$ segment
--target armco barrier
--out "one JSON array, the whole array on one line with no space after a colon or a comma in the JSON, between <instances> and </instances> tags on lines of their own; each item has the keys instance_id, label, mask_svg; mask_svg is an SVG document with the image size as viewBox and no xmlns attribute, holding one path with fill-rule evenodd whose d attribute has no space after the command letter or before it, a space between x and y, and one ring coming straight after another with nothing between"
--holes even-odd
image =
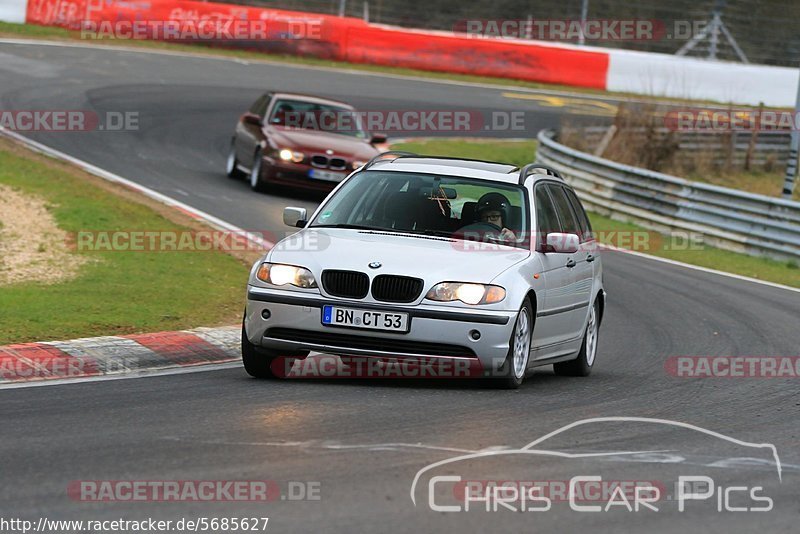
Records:
<instances>
[{"instance_id":1,"label":"armco barrier","mask_svg":"<svg viewBox=\"0 0 800 534\"><path fill-rule=\"evenodd\" d=\"M75 0L68 2L60 0L27 0L27 23L49 26L58 26L75 30L80 30L85 23L115 22L161 23L169 21L201 23L205 21L219 22L234 21L264 21L268 39L250 40L244 42L226 41L212 44L258 49L269 52L319 57L326 59L341 59L345 56L343 41L347 34L346 28L367 25L363 20L310 13L260 8L218 3L180 0L164 0L152 2L121 2L97 0ZM299 38L287 37L300 33ZM306 36L305 31L314 34Z\"/></svg>"},{"instance_id":2,"label":"armco barrier","mask_svg":"<svg viewBox=\"0 0 800 534\"><path fill-rule=\"evenodd\" d=\"M615 218L632 221L657 230L672 230L702 233L705 242L724 249L783 260L800 258L800 203L686 180L681 178L614 162L570 148L556 141L554 132L546 130L538 134L537 162L552 166L561 172L590 210Z\"/></svg>"},{"instance_id":3,"label":"armco barrier","mask_svg":"<svg viewBox=\"0 0 800 534\"><path fill-rule=\"evenodd\" d=\"M484 38L474 38L452 33L413 30L379 25L368 25L359 27L353 26L347 29L348 34L343 47L346 61L406 67L427 70L441 70L455 73L525 80L601 89L605 88L608 65L608 53L592 49L532 41Z\"/></svg>"},{"instance_id":4,"label":"armco barrier","mask_svg":"<svg viewBox=\"0 0 800 534\"><path fill-rule=\"evenodd\" d=\"M26 8L27 0L2 0L0 3L0 21L15 23L26 23Z\"/></svg>"},{"instance_id":5,"label":"armco barrier","mask_svg":"<svg viewBox=\"0 0 800 534\"><path fill-rule=\"evenodd\" d=\"M800 71L796 68L746 64L680 56L624 50L611 50L608 55L610 60L606 86L607 90L636 94L669 97L680 99L709 100L725 103L729 102L780 107L792 107L795 102L800 75Z\"/></svg>"},{"instance_id":6,"label":"armco barrier","mask_svg":"<svg viewBox=\"0 0 800 534\"><path fill-rule=\"evenodd\" d=\"M193 21L262 20L268 23L267 33L275 38L265 40L226 44L257 48L272 52L305 55L337 60L414 68L427 70L511 78L601 89L605 88L608 59L607 52L573 46L530 41L467 37L445 32L430 32L368 24L361 19L205 2L170 0L155 2L104 2L100 0L76 0L66 3L61 0L28 0L27 23L61 26L78 30L85 21ZM293 26L305 21L318 23L319 33L310 38L285 38Z\"/></svg>"}]
</instances>

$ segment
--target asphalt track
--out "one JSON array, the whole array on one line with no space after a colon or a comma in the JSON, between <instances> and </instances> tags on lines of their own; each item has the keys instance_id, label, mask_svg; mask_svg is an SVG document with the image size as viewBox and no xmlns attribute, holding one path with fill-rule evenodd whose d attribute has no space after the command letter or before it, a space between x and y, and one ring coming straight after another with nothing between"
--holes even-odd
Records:
<instances>
[{"instance_id":1,"label":"asphalt track","mask_svg":"<svg viewBox=\"0 0 800 534\"><path fill-rule=\"evenodd\" d=\"M460 381L389 380L368 382L351 380L262 382L251 379L240 368L157 377L0 391L0 517L87 519L269 516L271 531L578 531L795 531L800 512L800 456L798 379L688 379L669 376L664 367L669 356L798 356L800 294L614 252L604 255L609 304L601 333L599 360L590 379L560 378L546 368L535 373L518 392L496 391ZM34 139L246 228L283 234L279 211L285 204L315 206L313 197L254 195L243 182L228 181L221 172L235 117L265 88L310 92L347 99L362 108L390 109L446 107L487 111L527 109L531 138L538 127L557 126L563 110L502 96L502 90L272 65L140 53L0 43L0 109L83 109L139 112L139 131L31 134ZM709 474L718 486L762 486L775 505L770 512L718 512L716 496L679 513L676 501L662 500L658 511L577 512L561 501L541 513L430 511L424 486L411 501L411 486L418 469L469 451L521 447L543 435L584 418L621 416L681 421L747 442L775 444L783 467L781 480L764 451L665 423L596 422L547 441L551 449L570 452L663 451L646 455L564 459L550 456L492 455L476 466L445 465L441 473L481 479L561 481L576 475L600 475L607 480L661 480L668 488L678 475ZM86 503L69 498L66 487L74 480L275 480L284 491L289 481L315 481L321 486L320 501L277 500L270 503Z\"/></svg>"}]
</instances>

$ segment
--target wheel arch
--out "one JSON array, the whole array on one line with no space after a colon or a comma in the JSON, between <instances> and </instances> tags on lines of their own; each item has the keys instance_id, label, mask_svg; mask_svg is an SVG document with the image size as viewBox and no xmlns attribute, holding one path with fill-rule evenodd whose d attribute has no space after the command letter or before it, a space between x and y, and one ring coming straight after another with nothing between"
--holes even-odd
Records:
<instances>
[{"instance_id":1,"label":"wheel arch","mask_svg":"<svg viewBox=\"0 0 800 534\"><path fill-rule=\"evenodd\" d=\"M532 315L531 319L532 323L531 333L532 337L535 328L537 315L538 306L538 302L536 292L534 289L529 289L526 294L526 298L530 301L532 307L531 314Z\"/></svg>"},{"instance_id":2,"label":"wheel arch","mask_svg":"<svg viewBox=\"0 0 800 534\"><path fill-rule=\"evenodd\" d=\"M605 291L602 289L598 291L595 301L598 303L598 310L599 314L598 321L598 326L602 325L602 320L604 315L605 305Z\"/></svg>"}]
</instances>

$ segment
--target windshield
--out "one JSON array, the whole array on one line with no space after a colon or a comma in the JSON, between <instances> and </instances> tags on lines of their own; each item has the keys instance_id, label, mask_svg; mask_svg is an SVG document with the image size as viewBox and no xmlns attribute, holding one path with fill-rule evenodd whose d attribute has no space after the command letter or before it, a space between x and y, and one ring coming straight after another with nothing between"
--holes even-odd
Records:
<instances>
[{"instance_id":1,"label":"windshield","mask_svg":"<svg viewBox=\"0 0 800 534\"><path fill-rule=\"evenodd\" d=\"M461 177L397 172L365 171L354 176L331 198L311 224L311 227L334 227L430 235L450 238L494 242L520 247L527 247L526 237L529 226L529 209L523 187L509 184Z\"/></svg>"},{"instance_id":2,"label":"windshield","mask_svg":"<svg viewBox=\"0 0 800 534\"><path fill-rule=\"evenodd\" d=\"M284 127L322 131L364 139L368 136L362 125L360 118L357 113L350 109L308 101L281 99L275 103L269 120L271 124Z\"/></svg>"}]
</instances>

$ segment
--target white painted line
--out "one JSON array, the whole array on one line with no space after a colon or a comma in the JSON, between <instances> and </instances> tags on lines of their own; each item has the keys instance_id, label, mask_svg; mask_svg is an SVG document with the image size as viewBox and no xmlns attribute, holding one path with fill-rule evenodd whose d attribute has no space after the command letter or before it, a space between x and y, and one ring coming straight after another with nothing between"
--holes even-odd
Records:
<instances>
[{"instance_id":1,"label":"white painted line","mask_svg":"<svg viewBox=\"0 0 800 534\"><path fill-rule=\"evenodd\" d=\"M95 166L87 162L27 138L17 133L0 126L0 135L7 137L25 145L35 151L72 164L87 172L110 182L121 184L161 203L181 210L190 214L219 229L228 231L244 236L250 241L266 250L273 247L274 243L264 239L260 236L246 231L234 225L156 191Z\"/></svg>"},{"instance_id":2,"label":"white painted line","mask_svg":"<svg viewBox=\"0 0 800 534\"><path fill-rule=\"evenodd\" d=\"M644 253L620 248L602 243L601 247L611 250L615 252L619 252L660 262L693 270L758 284L784 290L800 293L800 288L798 288L745 276L704 267L665 258Z\"/></svg>"},{"instance_id":3,"label":"white painted line","mask_svg":"<svg viewBox=\"0 0 800 534\"><path fill-rule=\"evenodd\" d=\"M99 382L117 380L123 380L155 377L226 370L238 368L242 368L241 362L234 361L232 362L208 363L192 366L146 370L137 373L95 376L91 377L73 378L45 380L39 380L28 382L24 382L4 383L0 384L0 393L4 390L51 386L80 384L90 382Z\"/></svg>"}]
</instances>

